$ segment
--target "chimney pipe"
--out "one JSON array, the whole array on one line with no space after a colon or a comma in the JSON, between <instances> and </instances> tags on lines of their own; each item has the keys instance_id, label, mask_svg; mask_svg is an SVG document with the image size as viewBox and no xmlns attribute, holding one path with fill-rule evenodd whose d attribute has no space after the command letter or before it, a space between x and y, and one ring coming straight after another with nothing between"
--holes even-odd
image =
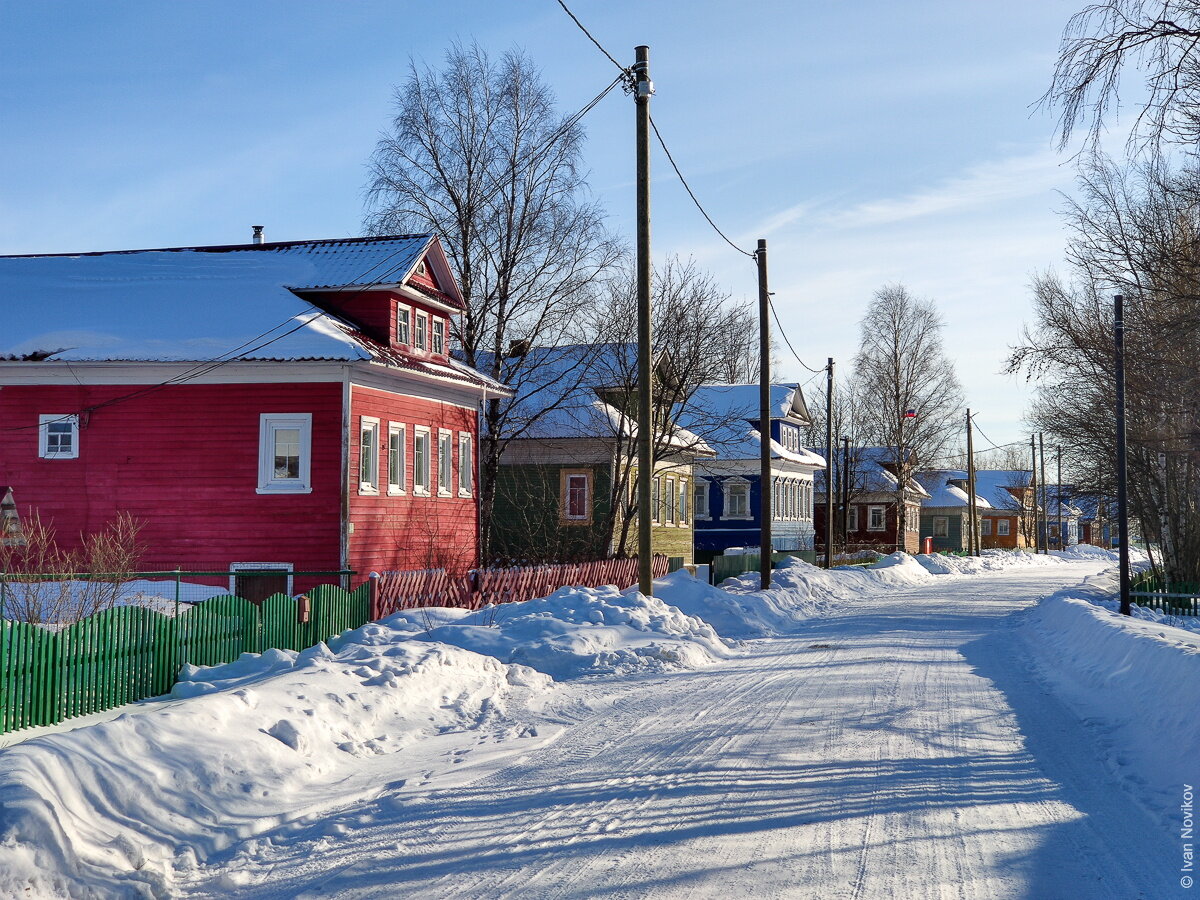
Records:
<instances>
[{"instance_id":1,"label":"chimney pipe","mask_svg":"<svg viewBox=\"0 0 1200 900\"><path fill-rule=\"evenodd\" d=\"M264 226L260 225L253 225L252 243L257 244L261 244L264 242L264 238L263 234Z\"/></svg>"}]
</instances>

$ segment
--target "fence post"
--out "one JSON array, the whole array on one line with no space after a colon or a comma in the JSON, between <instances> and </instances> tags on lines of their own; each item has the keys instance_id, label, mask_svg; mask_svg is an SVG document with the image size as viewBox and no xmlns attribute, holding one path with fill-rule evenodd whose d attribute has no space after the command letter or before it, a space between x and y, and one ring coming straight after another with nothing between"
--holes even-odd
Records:
<instances>
[{"instance_id":1,"label":"fence post","mask_svg":"<svg viewBox=\"0 0 1200 900\"><path fill-rule=\"evenodd\" d=\"M379 600L379 584L380 574L376 571L371 571L368 576L369 592L369 620L374 621L380 617Z\"/></svg>"}]
</instances>

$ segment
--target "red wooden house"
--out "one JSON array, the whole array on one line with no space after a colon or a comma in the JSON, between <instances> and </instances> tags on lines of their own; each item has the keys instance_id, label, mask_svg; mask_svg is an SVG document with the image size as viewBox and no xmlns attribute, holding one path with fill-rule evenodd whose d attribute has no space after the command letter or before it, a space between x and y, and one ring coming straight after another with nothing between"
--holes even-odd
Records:
<instances>
[{"instance_id":1,"label":"red wooden house","mask_svg":"<svg viewBox=\"0 0 1200 900\"><path fill-rule=\"evenodd\" d=\"M0 491L11 486L19 515L39 514L66 544L100 529L123 510L142 524L145 569L281 569L281 575L260 589L300 591L309 586L284 572L355 569L360 580L369 570L473 566L477 547L476 455L478 403L507 392L501 385L449 357L451 320L464 306L440 243L433 235L406 236L0 258Z\"/></svg>"}]
</instances>

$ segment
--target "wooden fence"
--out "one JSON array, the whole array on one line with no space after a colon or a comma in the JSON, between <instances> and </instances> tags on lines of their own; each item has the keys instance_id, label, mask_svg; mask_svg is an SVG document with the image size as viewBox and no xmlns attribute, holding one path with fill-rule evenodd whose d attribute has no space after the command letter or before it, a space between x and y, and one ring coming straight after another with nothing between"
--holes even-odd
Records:
<instances>
[{"instance_id":1,"label":"wooden fence","mask_svg":"<svg viewBox=\"0 0 1200 900\"><path fill-rule=\"evenodd\" d=\"M1134 578L1131 584L1131 599L1137 605L1156 609L1168 615L1183 616L1200 616L1200 584L1189 582L1167 582L1154 572L1147 572Z\"/></svg>"},{"instance_id":2,"label":"wooden fence","mask_svg":"<svg viewBox=\"0 0 1200 900\"><path fill-rule=\"evenodd\" d=\"M571 564L550 564L520 567L477 569L456 577L442 570L407 572L386 572L370 579L375 586L372 604L372 619L378 619L400 610L433 605L478 609L484 606L532 599L545 596L560 588L569 586L594 587L611 584L623 588L638 583L638 559L628 558L591 561ZM668 557L656 554L652 561L652 572L655 578L668 574L671 564Z\"/></svg>"},{"instance_id":3,"label":"wooden fence","mask_svg":"<svg viewBox=\"0 0 1200 900\"><path fill-rule=\"evenodd\" d=\"M367 584L350 593L335 586L316 587L302 600L275 594L258 606L236 596L216 597L190 607L174 617L139 607L110 608L57 630L27 623L0 620L0 733L54 723L169 692L183 664L212 665L236 660L242 653L278 649L300 650L369 621L371 588Z\"/></svg>"}]
</instances>

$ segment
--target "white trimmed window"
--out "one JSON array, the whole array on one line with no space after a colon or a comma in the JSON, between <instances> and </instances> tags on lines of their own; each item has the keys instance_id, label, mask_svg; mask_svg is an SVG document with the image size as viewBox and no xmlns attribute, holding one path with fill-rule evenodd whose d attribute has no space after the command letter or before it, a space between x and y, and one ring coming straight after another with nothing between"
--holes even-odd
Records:
<instances>
[{"instance_id":1,"label":"white trimmed window","mask_svg":"<svg viewBox=\"0 0 1200 900\"><path fill-rule=\"evenodd\" d=\"M677 523L676 489L676 479L669 477L665 478L664 497L666 504L665 516L664 521L668 524L673 524Z\"/></svg>"},{"instance_id":2,"label":"white trimmed window","mask_svg":"<svg viewBox=\"0 0 1200 900\"><path fill-rule=\"evenodd\" d=\"M980 520L980 530L982 536L990 536L992 533L992 519L983 516Z\"/></svg>"},{"instance_id":3,"label":"white trimmed window","mask_svg":"<svg viewBox=\"0 0 1200 900\"><path fill-rule=\"evenodd\" d=\"M723 483L724 499L724 519L750 519L750 483L742 479L728 479Z\"/></svg>"},{"instance_id":4,"label":"white trimmed window","mask_svg":"<svg viewBox=\"0 0 1200 900\"><path fill-rule=\"evenodd\" d=\"M432 324L432 351L436 354L444 354L445 350L445 320L438 318L434 318Z\"/></svg>"},{"instance_id":5,"label":"white trimmed window","mask_svg":"<svg viewBox=\"0 0 1200 900\"><path fill-rule=\"evenodd\" d=\"M439 429L438 440L438 496L450 496L453 479L453 461L452 457L453 445L453 436L450 430Z\"/></svg>"},{"instance_id":6,"label":"white trimmed window","mask_svg":"<svg viewBox=\"0 0 1200 900\"><path fill-rule=\"evenodd\" d=\"M932 536L942 538L948 537L948 517L940 516L934 516L932 522Z\"/></svg>"},{"instance_id":7,"label":"white trimmed window","mask_svg":"<svg viewBox=\"0 0 1200 900\"><path fill-rule=\"evenodd\" d=\"M414 344L415 348L424 351L428 349L428 319L427 315L419 311L415 312L415 337Z\"/></svg>"},{"instance_id":8,"label":"white trimmed window","mask_svg":"<svg viewBox=\"0 0 1200 900\"><path fill-rule=\"evenodd\" d=\"M858 505L850 505L848 512L847 530L851 532L855 532L859 530L858 521Z\"/></svg>"},{"instance_id":9,"label":"white trimmed window","mask_svg":"<svg viewBox=\"0 0 1200 900\"><path fill-rule=\"evenodd\" d=\"M312 420L311 414L274 414L262 413L260 419L258 479L257 493L308 493L312 490L310 473Z\"/></svg>"},{"instance_id":10,"label":"white trimmed window","mask_svg":"<svg viewBox=\"0 0 1200 900\"><path fill-rule=\"evenodd\" d=\"M48 414L39 416L39 457L49 459L72 459L79 457L79 423L77 415Z\"/></svg>"},{"instance_id":11,"label":"white trimmed window","mask_svg":"<svg viewBox=\"0 0 1200 900\"><path fill-rule=\"evenodd\" d=\"M879 505L873 505L868 507L868 518L867 531L884 531L886 527L886 507Z\"/></svg>"},{"instance_id":12,"label":"white trimmed window","mask_svg":"<svg viewBox=\"0 0 1200 900\"><path fill-rule=\"evenodd\" d=\"M460 497L470 497L473 489L473 468L474 464L472 436L468 433L459 432L459 456L458 489Z\"/></svg>"},{"instance_id":13,"label":"white trimmed window","mask_svg":"<svg viewBox=\"0 0 1200 900\"><path fill-rule=\"evenodd\" d=\"M696 519L709 519L709 481L702 479L695 479L693 486L693 503L694 515Z\"/></svg>"},{"instance_id":14,"label":"white trimmed window","mask_svg":"<svg viewBox=\"0 0 1200 900\"><path fill-rule=\"evenodd\" d=\"M365 494L377 494L379 483L379 418L362 416L360 420L359 473L359 492Z\"/></svg>"},{"instance_id":15,"label":"white trimmed window","mask_svg":"<svg viewBox=\"0 0 1200 900\"><path fill-rule=\"evenodd\" d=\"M407 345L411 344L411 309L403 305L397 305L396 332L396 343Z\"/></svg>"},{"instance_id":16,"label":"white trimmed window","mask_svg":"<svg viewBox=\"0 0 1200 900\"><path fill-rule=\"evenodd\" d=\"M996 531L998 536L1010 536L1010 519L997 519L997 527Z\"/></svg>"},{"instance_id":17,"label":"white trimmed window","mask_svg":"<svg viewBox=\"0 0 1200 900\"><path fill-rule=\"evenodd\" d=\"M393 495L404 494L406 482L406 449L405 445L406 431L405 425L400 423L388 423L388 493Z\"/></svg>"},{"instance_id":18,"label":"white trimmed window","mask_svg":"<svg viewBox=\"0 0 1200 900\"><path fill-rule=\"evenodd\" d=\"M562 473L560 507L563 520L574 523L588 523L591 518L591 494L590 473L583 471L572 471L564 470Z\"/></svg>"},{"instance_id":19,"label":"white trimmed window","mask_svg":"<svg viewBox=\"0 0 1200 900\"><path fill-rule=\"evenodd\" d=\"M651 500L652 522L662 522L661 485L661 477L655 476L652 482L652 495Z\"/></svg>"},{"instance_id":20,"label":"white trimmed window","mask_svg":"<svg viewBox=\"0 0 1200 900\"><path fill-rule=\"evenodd\" d=\"M421 496L430 496L430 451L431 437L429 428L422 426L414 426L413 458L413 494Z\"/></svg>"},{"instance_id":21,"label":"white trimmed window","mask_svg":"<svg viewBox=\"0 0 1200 900\"><path fill-rule=\"evenodd\" d=\"M679 486L679 524L686 525L689 520L689 508L688 499L690 490L688 482L681 478Z\"/></svg>"}]
</instances>

